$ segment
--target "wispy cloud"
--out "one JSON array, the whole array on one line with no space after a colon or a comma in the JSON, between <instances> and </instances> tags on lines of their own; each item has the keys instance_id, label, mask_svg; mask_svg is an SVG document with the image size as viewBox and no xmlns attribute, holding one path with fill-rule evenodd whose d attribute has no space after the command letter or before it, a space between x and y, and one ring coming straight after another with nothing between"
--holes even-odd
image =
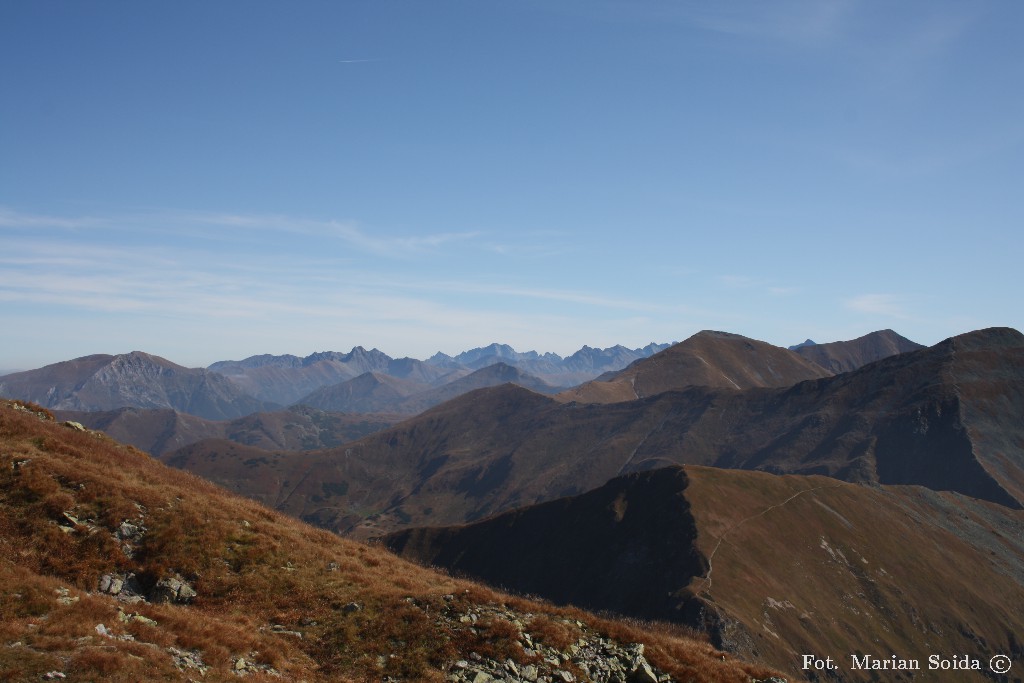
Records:
<instances>
[{"instance_id":1,"label":"wispy cloud","mask_svg":"<svg viewBox=\"0 0 1024 683\"><path fill-rule=\"evenodd\" d=\"M75 229L93 227L100 225L104 222L96 218L82 217L71 218L20 212L0 205L0 228L31 229L45 228L68 229Z\"/></svg>"},{"instance_id":2,"label":"wispy cloud","mask_svg":"<svg viewBox=\"0 0 1024 683\"><path fill-rule=\"evenodd\" d=\"M901 319L909 318L904 308L904 298L890 294L864 294L844 300L844 307L858 312Z\"/></svg>"},{"instance_id":3,"label":"wispy cloud","mask_svg":"<svg viewBox=\"0 0 1024 683\"><path fill-rule=\"evenodd\" d=\"M846 0L822 0L817 2L780 1L776 2L740 3L696 3L687 5L682 12L690 23L706 30L741 37L761 38L795 44L810 45L833 40L841 34L844 21L850 13L851 3Z\"/></svg>"},{"instance_id":4,"label":"wispy cloud","mask_svg":"<svg viewBox=\"0 0 1024 683\"><path fill-rule=\"evenodd\" d=\"M799 287L781 285L773 280L765 278L742 275L728 274L718 276L718 281L727 287L734 289L744 289L757 290L763 293L775 296L786 296L796 294L800 292Z\"/></svg>"}]
</instances>

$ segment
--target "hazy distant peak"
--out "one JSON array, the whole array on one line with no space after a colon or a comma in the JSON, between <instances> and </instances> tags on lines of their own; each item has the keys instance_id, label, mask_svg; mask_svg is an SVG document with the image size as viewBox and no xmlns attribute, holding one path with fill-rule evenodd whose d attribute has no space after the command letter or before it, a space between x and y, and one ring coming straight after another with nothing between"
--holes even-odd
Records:
<instances>
[{"instance_id":1,"label":"hazy distant peak","mask_svg":"<svg viewBox=\"0 0 1024 683\"><path fill-rule=\"evenodd\" d=\"M808 337L805 341L795 345L789 346L788 349L792 351L796 351L798 349L810 346L814 346L818 344Z\"/></svg>"}]
</instances>

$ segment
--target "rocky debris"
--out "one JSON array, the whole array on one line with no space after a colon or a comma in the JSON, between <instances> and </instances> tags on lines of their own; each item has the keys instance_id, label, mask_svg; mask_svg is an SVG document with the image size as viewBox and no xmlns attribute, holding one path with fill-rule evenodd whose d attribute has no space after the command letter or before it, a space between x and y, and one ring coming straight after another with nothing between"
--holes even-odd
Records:
<instances>
[{"instance_id":1,"label":"rocky debris","mask_svg":"<svg viewBox=\"0 0 1024 683\"><path fill-rule=\"evenodd\" d=\"M118 618L121 622L126 624L136 622L154 627L158 625L158 622L154 620L137 613L127 613L119 609Z\"/></svg>"},{"instance_id":2,"label":"rocky debris","mask_svg":"<svg viewBox=\"0 0 1024 683\"><path fill-rule=\"evenodd\" d=\"M64 587L62 587L55 590L57 596L56 600L58 604L65 605L70 605L79 601L79 597L75 596L70 596L70 590Z\"/></svg>"},{"instance_id":3,"label":"rocky debris","mask_svg":"<svg viewBox=\"0 0 1024 683\"><path fill-rule=\"evenodd\" d=\"M130 541L136 543L140 541L147 530L141 520L134 523L128 520L124 520L115 532L115 536L118 540L125 541Z\"/></svg>"},{"instance_id":4,"label":"rocky debris","mask_svg":"<svg viewBox=\"0 0 1024 683\"><path fill-rule=\"evenodd\" d=\"M115 596L119 601L131 604L144 601L142 589L134 573L121 574L117 573L103 574L99 579L98 586L99 592Z\"/></svg>"},{"instance_id":5,"label":"rocky debris","mask_svg":"<svg viewBox=\"0 0 1024 683\"><path fill-rule=\"evenodd\" d=\"M243 676L255 673L262 673L280 677L280 672L268 665L255 662L251 659L247 659L243 657L239 657L232 662L231 670L235 675Z\"/></svg>"},{"instance_id":6,"label":"rocky debris","mask_svg":"<svg viewBox=\"0 0 1024 683\"><path fill-rule=\"evenodd\" d=\"M141 518L135 521L127 520L123 521L114 533L114 538L121 543L121 550L126 557L131 558L134 556L135 547L140 544L147 530Z\"/></svg>"},{"instance_id":7,"label":"rocky debris","mask_svg":"<svg viewBox=\"0 0 1024 683\"><path fill-rule=\"evenodd\" d=\"M503 621L514 626L519 635L517 641L522 653L519 663L510 658L499 661L471 652L469 658L455 661L448 670L447 679L453 683L487 683L509 681L533 683L572 683L592 681L602 683L666 683L673 680L667 673L658 670L646 660L643 644L622 644L602 636L578 620L551 618L579 637L563 649L544 642L542 635L530 632L530 625L537 615L520 613L498 605L475 605L466 610L458 609L455 595L445 595L446 608L434 623L456 630L468 630L473 634L485 633L487 625ZM410 598L412 604L418 603Z\"/></svg>"},{"instance_id":8,"label":"rocky debris","mask_svg":"<svg viewBox=\"0 0 1024 683\"><path fill-rule=\"evenodd\" d=\"M175 666L179 671L195 670L199 671L200 675L204 675L209 668L203 661L201 655L198 651L183 651L170 646L167 650L170 655Z\"/></svg>"},{"instance_id":9,"label":"rocky debris","mask_svg":"<svg viewBox=\"0 0 1024 683\"><path fill-rule=\"evenodd\" d=\"M191 585L186 582L185 579L178 574L174 574L157 582L152 591L150 597L151 601L159 603L165 603L188 604L198 595Z\"/></svg>"},{"instance_id":10,"label":"rocky debris","mask_svg":"<svg viewBox=\"0 0 1024 683\"><path fill-rule=\"evenodd\" d=\"M56 671L50 671L43 675L42 678L44 680L66 680L66 674L62 672Z\"/></svg>"},{"instance_id":11,"label":"rocky debris","mask_svg":"<svg viewBox=\"0 0 1024 683\"><path fill-rule=\"evenodd\" d=\"M298 631L291 630L281 624L271 624L270 629L272 633L292 636L301 639L303 638L303 633Z\"/></svg>"},{"instance_id":12,"label":"rocky debris","mask_svg":"<svg viewBox=\"0 0 1024 683\"><path fill-rule=\"evenodd\" d=\"M109 630L104 624L100 623L95 626L95 630L97 634L103 637L114 640L131 641L135 640L134 636L130 634L116 634Z\"/></svg>"},{"instance_id":13,"label":"rocky debris","mask_svg":"<svg viewBox=\"0 0 1024 683\"><path fill-rule=\"evenodd\" d=\"M78 422L72 421L64 421L62 425L77 431L86 432L90 431L85 426Z\"/></svg>"},{"instance_id":14,"label":"rocky debris","mask_svg":"<svg viewBox=\"0 0 1024 683\"><path fill-rule=\"evenodd\" d=\"M342 608L342 612L347 614L357 612L363 610L363 605L357 602L352 602L345 604Z\"/></svg>"},{"instance_id":15,"label":"rocky debris","mask_svg":"<svg viewBox=\"0 0 1024 683\"><path fill-rule=\"evenodd\" d=\"M44 408L23 402L18 400L2 402L15 410L26 412L35 415L40 421L51 421L54 419L52 414Z\"/></svg>"}]
</instances>

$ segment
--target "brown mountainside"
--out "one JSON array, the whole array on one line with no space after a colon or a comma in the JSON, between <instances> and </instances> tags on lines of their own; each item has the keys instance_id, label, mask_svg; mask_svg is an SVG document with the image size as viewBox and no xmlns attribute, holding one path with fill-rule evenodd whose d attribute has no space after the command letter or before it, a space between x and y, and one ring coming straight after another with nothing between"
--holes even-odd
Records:
<instances>
[{"instance_id":1,"label":"brown mountainside","mask_svg":"<svg viewBox=\"0 0 1024 683\"><path fill-rule=\"evenodd\" d=\"M47 680L127 682L144 681L307 681L431 681L516 680L520 671L548 679L565 670L578 681L634 676L739 683L771 675L771 670L741 662L691 638L512 597L408 563L382 550L343 539L223 491L191 474L171 470L145 454L100 435L56 424L40 409L3 400L0 413L0 680L20 682Z\"/></svg>"},{"instance_id":2,"label":"brown mountainside","mask_svg":"<svg viewBox=\"0 0 1024 683\"><path fill-rule=\"evenodd\" d=\"M903 337L890 329L869 333L854 340L827 343L802 345L795 349L796 353L822 367L834 375L857 369L869 363L894 355L923 348L923 346Z\"/></svg>"},{"instance_id":3,"label":"brown mountainside","mask_svg":"<svg viewBox=\"0 0 1024 683\"><path fill-rule=\"evenodd\" d=\"M497 386L508 383L514 384L539 393L550 394L558 390L543 380L502 362L498 362L475 371L470 374L438 387L416 393L394 404L395 411L412 415L420 413L430 408L477 389Z\"/></svg>"},{"instance_id":4,"label":"brown mountainside","mask_svg":"<svg viewBox=\"0 0 1024 683\"><path fill-rule=\"evenodd\" d=\"M551 393L558 390L540 379L502 362L497 362L462 376L450 374L444 378L451 380L434 387L377 373L368 373L354 379L331 386L321 388L300 400L298 405L307 405L326 410L357 413L385 412L408 415L414 415L476 389L496 386L510 382L541 393Z\"/></svg>"},{"instance_id":5,"label":"brown mountainside","mask_svg":"<svg viewBox=\"0 0 1024 683\"><path fill-rule=\"evenodd\" d=\"M467 526L407 529L387 537L384 542L403 556L547 599L645 618L668 619L711 630L717 645L768 662L798 677L838 681L912 681L906 673L851 670L851 653L888 660L892 654L919 659L926 670L931 653L962 654L979 660L985 671L916 672L937 680L986 681L990 657L1001 653L1020 661L1024 646L1015 635L1024 631L1024 615L1014 606L1024 604L1024 513L950 493L937 493L918 487L864 487L821 478L686 466L622 476L591 492L509 512ZM802 670L802 654L833 657L839 669L825 673Z\"/></svg>"},{"instance_id":6,"label":"brown mountainside","mask_svg":"<svg viewBox=\"0 0 1024 683\"><path fill-rule=\"evenodd\" d=\"M637 399L663 392L693 386L722 387L737 389L790 386L804 380L825 377L831 373L789 350L731 333L703 331L648 358L637 361L620 371L558 394L560 400L593 403L608 403Z\"/></svg>"},{"instance_id":7,"label":"brown mountainside","mask_svg":"<svg viewBox=\"0 0 1024 683\"><path fill-rule=\"evenodd\" d=\"M424 384L394 377L378 372L368 372L349 380L329 386L322 387L300 399L297 403L324 410L343 412L397 412L393 406L403 399L427 388Z\"/></svg>"},{"instance_id":8,"label":"brown mountainside","mask_svg":"<svg viewBox=\"0 0 1024 683\"><path fill-rule=\"evenodd\" d=\"M334 447L360 438L398 423L407 416L387 414L347 414L323 411L306 406L294 406L288 410L255 413L228 421L213 421L169 409L122 408L111 411L53 411L62 420L76 421L91 429L102 431L117 440L137 447L153 455L158 456L205 439L223 439L264 449L309 450Z\"/></svg>"},{"instance_id":9,"label":"brown mountainside","mask_svg":"<svg viewBox=\"0 0 1024 683\"><path fill-rule=\"evenodd\" d=\"M475 391L389 429L337 449L297 455L304 473L280 504L288 512L355 535L375 535L408 525L444 525L476 520L500 511L588 491L619 475L674 464L694 464L801 474L823 474L849 481L876 484L915 484L964 494L1013 507L1024 504L1024 447L1019 416L1024 410L1024 336L1014 330L995 328L957 336L932 347L884 359L851 373L804 382L785 388L733 389L694 387L612 405L561 403L513 385ZM209 445L197 444L174 462L205 476ZM257 462L245 469L244 477L276 481L279 475ZM228 485L233 475L222 467L213 479Z\"/></svg>"},{"instance_id":10,"label":"brown mountainside","mask_svg":"<svg viewBox=\"0 0 1024 683\"><path fill-rule=\"evenodd\" d=\"M159 357L137 351L126 354L89 356L7 376L0 378L0 396L32 401L51 409L93 411L112 410L123 407L154 408L168 408L213 420L228 419L275 407L248 395L224 376L207 370L186 368Z\"/></svg>"}]
</instances>

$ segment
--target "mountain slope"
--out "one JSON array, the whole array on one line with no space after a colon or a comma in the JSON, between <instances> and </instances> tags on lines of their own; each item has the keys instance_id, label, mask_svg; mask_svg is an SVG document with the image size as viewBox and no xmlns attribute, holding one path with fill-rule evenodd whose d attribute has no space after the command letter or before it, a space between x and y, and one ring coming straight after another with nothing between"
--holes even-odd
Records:
<instances>
[{"instance_id":1,"label":"mountain slope","mask_svg":"<svg viewBox=\"0 0 1024 683\"><path fill-rule=\"evenodd\" d=\"M417 414L435 406L477 389L492 387L507 383L511 383L539 393L549 394L558 390L541 379L503 362L498 362L473 372L463 377L436 388L422 391L396 402L393 406L394 411L409 414Z\"/></svg>"},{"instance_id":2,"label":"mountain slope","mask_svg":"<svg viewBox=\"0 0 1024 683\"><path fill-rule=\"evenodd\" d=\"M76 421L91 429L100 430L117 440L158 456L205 439L224 439L265 449L308 450L334 447L360 438L400 422L406 416L379 414L346 414L322 411L305 406L295 406L287 410L255 413L228 421L213 421L167 409L122 408L111 411L55 411L59 419Z\"/></svg>"},{"instance_id":3,"label":"mountain slope","mask_svg":"<svg viewBox=\"0 0 1024 683\"><path fill-rule=\"evenodd\" d=\"M398 425L338 449L300 454L304 476L281 502L282 510L358 536L376 535L409 525L444 525L476 520L500 511L588 491L619 475L674 464L694 464L801 474L822 474L853 482L873 484L914 484L968 495L1016 508L1024 504L1024 436L1018 415L1024 412L1024 336L1013 330L994 328L955 337L929 348L887 358L852 372L780 388L734 389L696 387L608 405L558 402L514 385L476 390ZM195 447L176 464L202 473L207 452ZM222 469L215 479L229 485L232 474ZM259 478L259 463L243 476ZM278 476L269 469L261 480L273 481Z\"/></svg>"},{"instance_id":4,"label":"mountain slope","mask_svg":"<svg viewBox=\"0 0 1024 683\"><path fill-rule=\"evenodd\" d=\"M853 340L821 344L805 343L792 349L798 354L822 367L834 375L855 370L869 363L894 355L924 348L923 346L901 336L889 328L881 331L873 332Z\"/></svg>"},{"instance_id":5,"label":"mountain slope","mask_svg":"<svg viewBox=\"0 0 1024 683\"><path fill-rule=\"evenodd\" d=\"M402 399L424 390L426 386L416 382L401 379L377 372L368 372L352 379L334 385L322 387L299 400L296 404L309 406L322 410L353 413L358 412L398 412L394 406Z\"/></svg>"},{"instance_id":6,"label":"mountain slope","mask_svg":"<svg viewBox=\"0 0 1024 683\"><path fill-rule=\"evenodd\" d=\"M517 680L519 671L550 678L565 670L577 680L663 673L674 678L743 683L771 672L721 655L705 643L504 595L409 564L381 550L336 537L229 494L189 474L168 469L150 457L102 436L55 423L41 409L0 401L0 646L0 676L10 681L231 681L243 676L255 680L306 681L407 680L430 681Z\"/></svg>"},{"instance_id":7,"label":"mountain slope","mask_svg":"<svg viewBox=\"0 0 1024 683\"><path fill-rule=\"evenodd\" d=\"M1024 645L1012 635L1024 631L1024 615L1014 607L1024 602L1024 513L953 494L938 494L916 487L867 488L820 477L785 476L690 466L625 475L589 493L512 511L463 527L409 529L387 537L384 542L402 556L527 593L647 619L667 619L711 630L718 645L767 661L800 677L803 653L832 657L840 667L821 676L828 681L877 681L877 672L852 670L851 653L889 659L890 654L919 658L926 670L931 653L966 654L981 661L986 672L957 672L955 680L985 680L992 655L1024 656ZM888 671L884 680L911 680Z\"/></svg>"},{"instance_id":8,"label":"mountain slope","mask_svg":"<svg viewBox=\"0 0 1024 683\"><path fill-rule=\"evenodd\" d=\"M210 419L228 419L275 407L246 394L223 375L201 369L189 369L159 357L136 351L127 354L90 356L0 378L0 395L35 402L48 408L68 410L111 410L123 407L152 408L168 408Z\"/></svg>"},{"instance_id":9,"label":"mountain slope","mask_svg":"<svg viewBox=\"0 0 1024 683\"><path fill-rule=\"evenodd\" d=\"M739 335L722 332L702 331L686 340L648 358L637 361L621 371L558 394L560 400L594 403L606 403L637 399L670 390L676 390L691 386L723 387L739 389L788 386L804 380L828 376L828 372L791 351Z\"/></svg>"}]
</instances>

